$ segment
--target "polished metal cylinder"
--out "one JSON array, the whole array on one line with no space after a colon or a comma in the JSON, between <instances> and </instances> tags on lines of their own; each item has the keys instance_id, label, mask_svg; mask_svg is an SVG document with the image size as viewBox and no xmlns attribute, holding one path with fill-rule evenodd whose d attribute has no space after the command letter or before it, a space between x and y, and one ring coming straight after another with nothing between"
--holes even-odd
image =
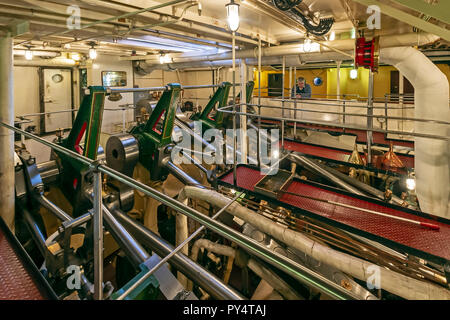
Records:
<instances>
[{"instance_id":1,"label":"polished metal cylinder","mask_svg":"<svg viewBox=\"0 0 450 320\"><path fill-rule=\"evenodd\" d=\"M46 184L52 183L56 181L60 173L60 170L56 160L52 160L48 161L37 164L37 168L41 177L42 181Z\"/></svg>"},{"instance_id":2,"label":"polished metal cylinder","mask_svg":"<svg viewBox=\"0 0 450 320\"><path fill-rule=\"evenodd\" d=\"M162 160L162 164L167 168L172 175L173 175L180 181L186 185L201 187L203 187L203 185L199 182L190 176L186 173L180 168L173 163L171 162L169 157L167 157Z\"/></svg>"},{"instance_id":3,"label":"polished metal cylinder","mask_svg":"<svg viewBox=\"0 0 450 320\"><path fill-rule=\"evenodd\" d=\"M63 222L72 220L72 218L65 212L60 208L50 201L49 199L42 195L41 195L37 197L38 202L44 207L56 216L59 220L63 221Z\"/></svg>"},{"instance_id":4,"label":"polished metal cylinder","mask_svg":"<svg viewBox=\"0 0 450 320\"><path fill-rule=\"evenodd\" d=\"M110 167L129 176L132 176L134 168L137 163L139 159L139 147L137 139L133 136L129 134L117 134L119 135L114 135L109 138L106 145L106 161L109 167Z\"/></svg>"}]
</instances>

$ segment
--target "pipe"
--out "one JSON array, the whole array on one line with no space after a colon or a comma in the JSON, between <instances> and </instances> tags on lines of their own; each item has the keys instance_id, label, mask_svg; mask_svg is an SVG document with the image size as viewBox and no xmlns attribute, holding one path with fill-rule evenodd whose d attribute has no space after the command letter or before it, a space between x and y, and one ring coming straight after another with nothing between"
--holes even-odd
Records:
<instances>
[{"instance_id":1,"label":"pipe","mask_svg":"<svg viewBox=\"0 0 450 320\"><path fill-rule=\"evenodd\" d=\"M125 252L127 256L135 267L139 269L139 266L150 258L150 256L147 252L133 237L116 219L112 214L110 210L104 205L102 205L104 220L107 228L110 232L115 240L119 245Z\"/></svg>"},{"instance_id":2,"label":"pipe","mask_svg":"<svg viewBox=\"0 0 450 320\"><path fill-rule=\"evenodd\" d=\"M179 127L182 131L184 131L194 139L194 146L196 141L202 144L202 147L206 148L211 151L216 153L217 152L216 147L212 144L203 139L203 137L190 128L188 124L176 117L175 120L175 125ZM230 152L234 154L234 147L225 143L225 152L224 157L225 157L227 152ZM257 163L257 159L255 159L249 155L247 155L247 160L251 163ZM242 159L242 155L240 151L236 149L236 155L237 157ZM261 167L267 168L266 164ZM190 151L193 152L195 151Z\"/></svg>"},{"instance_id":3,"label":"pipe","mask_svg":"<svg viewBox=\"0 0 450 320\"><path fill-rule=\"evenodd\" d=\"M380 49L380 61L394 66L410 81L415 90L415 118L422 118L449 121L450 115L448 104L449 98L449 85L447 77L421 52L413 48L396 47ZM450 158L448 141L442 140L433 140L421 137L415 137L415 161L416 191L422 211L446 218L450 218ZM445 136L450 136L450 128L442 124L419 122L414 122L414 129L415 133L430 133Z\"/></svg>"},{"instance_id":4,"label":"pipe","mask_svg":"<svg viewBox=\"0 0 450 320\"><path fill-rule=\"evenodd\" d=\"M309 255L316 260L321 261L346 273L363 281L370 281L373 273L373 263L363 260L342 252L337 251L307 237L301 233L292 230L287 227L274 222L237 203L233 203L227 210L227 212L247 222L252 225L257 229L282 242ZM446 300L450 299L450 291L444 288L431 283L411 278L387 269L379 267L379 277L381 288L389 292L393 293L406 299L419 299ZM189 198L199 200L205 201L216 207L223 207L230 199L215 191L186 186L184 190Z\"/></svg>"},{"instance_id":5,"label":"pipe","mask_svg":"<svg viewBox=\"0 0 450 320\"><path fill-rule=\"evenodd\" d=\"M385 193L377 189L358 180L344 174L334 169L322 164L317 164L320 166L331 174L342 180L347 183L365 192L382 200L385 200ZM392 194L392 197L389 203L393 203L398 205L403 206L405 202L400 198Z\"/></svg>"},{"instance_id":6,"label":"pipe","mask_svg":"<svg viewBox=\"0 0 450 320\"><path fill-rule=\"evenodd\" d=\"M271 286L277 291L285 298L289 300L302 300L302 297L297 294L294 289L289 286L286 282L275 273L258 262L254 259L250 258L247 263L248 268L254 272L258 276L263 279ZM191 251L191 258L193 261L197 261L199 249L201 248L205 249L211 252L233 258L234 259L236 255L236 249L229 246L222 245L211 241L207 239L198 239L194 244Z\"/></svg>"},{"instance_id":7,"label":"pipe","mask_svg":"<svg viewBox=\"0 0 450 320\"><path fill-rule=\"evenodd\" d=\"M347 191L354 193L361 196L366 196L366 194L362 192L358 189L347 183L329 172L317 163L309 159L304 156L302 156L297 153L292 153L288 155L289 159L300 165L304 166L323 177L332 182L336 185L342 188Z\"/></svg>"},{"instance_id":8,"label":"pipe","mask_svg":"<svg viewBox=\"0 0 450 320\"><path fill-rule=\"evenodd\" d=\"M169 262L176 268L207 291L213 298L227 300L241 300L244 298L233 289L227 286L215 276L195 262L190 259L185 255L181 253L176 253ZM167 255L175 249L169 244L152 232L119 210L112 210L112 214L119 220L121 224L133 234L137 239L156 253L157 255L162 257Z\"/></svg>"},{"instance_id":9,"label":"pipe","mask_svg":"<svg viewBox=\"0 0 450 320\"><path fill-rule=\"evenodd\" d=\"M410 33L401 35L389 36L380 37L380 47L382 48L396 46L402 46L421 45L436 41L440 37L429 34L424 34L422 38L418 38L417 33ZM190 62L205 61L229 60L233 58L231 50L223 53L207 55L201 55L189 53L180 54L172 57L171 56L173 64ZM304 53L300 44L291 44L289 45L284 45L262 48L261 53L261 57L279 57L293 55L298 55L302 54L302 60ZM355 39L349 39L347 40L340 40L319 42L326 46L321 49L321 52L332 51L331 47L340 50L353 50L355 45ZM258 59L258 52L257 47L250 49L236 51L236 59L242 59L251 58ZM154 59L149 59L145 60L147 64L160 64L159 58L155 57Z\"/></svg>"},{"instance_id":10,"label":"pipe","mask_svg":"<svg viewBox=\"0 0 450 320\"><path fill-rule=\"evenodd\" d=\"M14 62L14 66L21 66L38 67L42 66L55 67L75 67L78 63L72 59L65 59L57 58L55 59L45 59L23 60L15 59Z\"/></svg>"},{"instance_id":11,"label":"pipe","mask_svg":"<svg viewBox=\"0 0 450 320\"><path fill-rule=\"evenodd\" d=\"M191 249L191 254L190 256L193 261L197 261L198 257L199 250L202 248L215 253L218 254L234 258L235 256L235 249L229 246L223 245L216 243L213 242L207 239L197 239L199 240L195 241Z\"/></svg>"},{"instance_id":12,"label":"pipe","mask_svg":"<svg viewBox=\"0 0 450 320\"><path fill-rule=\"evenodd\" d=\"M24 220L26 223L27 228L29 231L40 252L44 258L46 258L48 253L48 249L46 245L46 241L44 235L40 229L37 223L31 214L28 210L24 208L20 208L22 212Z\"/></svg>"},{"instance_id":13,"label":"pipe","mask_svg":"<svg viewBox=\"0 0 450 320\"><path fill-rule=\"evenodd\" d=\"M189 237L189 232L188 221L187 216L181 214L177 212L176 214L175 229L176 227L175 236L175 247L180 246L183 241ZM178 272L177 277L179 281L187 290L193 290L192 282L188 280L186 276L182 272ZM183 192L180 192L177 199L184 204L188 206L188 200ZM189 245L186 245L178 252L187 256L189 255Z\"/></svg>"},{"instance_id":14,"label":"pipe","mask_svg":"<svg viewBox=\"0 0 450 320\"><path fill-rule=\"evenodd\" d=\"M36 60L38 59L30 60L24 60L14 59L14 66L19 67L75 67L78 63L74 61L76 60L68 59L56 59L42 60L43 59Z\"/></svg>"},{"instance_id":15,"label":"pipe","mask_svg":"<svg viewBox=\"0 0 450 320\"><path fill-rule=\"evenodd\" d=\"M15 182L14 171L14 133L3 126L0 130L0 206L1 208L0 215L14 234L15 199L14 180ZM4 37L0 37L0 121L8 124L14 127L14 89L13 85L14 81L13 76L13 40L9 33Z\"/></svg>"},{"instance_id":16,"label":"pipe","mask_svg":"<svg viewBox=\"0 0 450 320\"><path fill-rule=\"evenodd\" d=\"M87 28L108 22L115 21L126 18L142 13L147 12L168 6L177 4L182 2L186 2L188 0L174 0L165 3L159 4L155 6L149 7L131 12L117 16L115 16L105 19L92 22L78 27L77 30L87 29ZM53 32L42 35L41 38L51 36L58 36L66 34L72 32L72 29L68 28L64 31ZM25 40L15 45L17 46L22 45L31 41L32 40Z\"/></svg>"},{"instance_id":17,"label":"pipe","mask_svg":"<svg viewBox=\"0 0 450 320\"><path fill-rule=\"evenodd\" d=\"M65 212L53 203L47 198L43 195L40 195L36 197L36 198L41 205L54 214L57 218L63 222L70 221L73 219Z\"/></svg>"},{"instance_id":18,"label":"pipe","mask_svg":"<svg viewBox=\"0 0 450 320\"><path fill-rule=\"evenodd\" d=\"M265 48L261 49L261 63L267 65L282 64L282 56L286 56L286 66L299 66L304 67L306 62L339 61L353 60L349 58L354 50L355 40L349 39L347 40L341 40L318 42L323 45L320 53L303 53L300 48L300 45L284 45ZM221 66L232 67L232 53L229 51L221 54L205 55L186 53L172 57L172 63L166 64L161 64L158 58L142 61L139 65L145 72L150 73L154 70L159 70L172 71L177 69L200 68L206 67L215 68ZM423 45L437 41L440 37L430 34L422 34L410 33L408 34L380 37L380 47L385 48L397 46ZM236 52L236 59L245 59L246 65L258 65L258 48L243 50ZM331 48L338 50L340 52L334 52Z\"/></svg>"},{"instance_id":19,"label":"pipe","mask_svg":"<svg viewBox=\"0 0 450 320\"><path fill-rule=\"evenodd\" d=\"M93 208L92 225L93 255L94 267L93 265L94 281L93 292L95 300L103 300L103 288L104 250L104 244L103 240L104 236L103 221L104 214L102 208L103 203L102 190L102 173L94 169L93 176Z\"/></svg>"},{"instance_id":20,"label":"pipe","mask_svg":"<svg viewBox=\"0 0 450 320\"><path fill-rule=\"evenodd\" d=\"M34 57L39 56L41 56L49 58L54 58L60 55L60 53L52 51L44 51L32 50L32 51ZM14 50L13 52L14 56L25 56L26 50Z\"/></svg>"},{"instance_id":21,"label":"pipe","mask_svg":"<svg viewBox=\"0 0 450 320\"><path fill-rule=\"evenodd\" d=\"M162 160L162 165L163 163L164 167L168 169L173 176L186 185L196 186L201 187L203 187L203 185L190 176L177 166L173 163L170 161L170 157L167 157Z\"/></svg>"}]
</instances>

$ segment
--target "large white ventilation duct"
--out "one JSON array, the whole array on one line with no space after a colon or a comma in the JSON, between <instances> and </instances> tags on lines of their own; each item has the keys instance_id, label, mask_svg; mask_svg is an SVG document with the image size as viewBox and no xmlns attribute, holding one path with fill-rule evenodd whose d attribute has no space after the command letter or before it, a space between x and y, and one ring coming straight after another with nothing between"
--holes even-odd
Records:
<instances>
[{"instance_id":1,"label":"large white ventilation duct","mask_svg":"<svg viewBox=\"0 0 450 320\"><path fill-rule=\"evenodd\" d=\"M415 118L422 119L428 119L449 121L449 85L447 77L421 52L411 47L395 47L380 49L380 62L392 65L398 69L413 85L415 92ZM450 150L448 140L441 140L415 137L415 160L416 190L422 211L450 219ZM450 136L450 128L443 124L420 122L415 122L414 129L416 133L421 133Z\"/></svg>"}]
</instances>

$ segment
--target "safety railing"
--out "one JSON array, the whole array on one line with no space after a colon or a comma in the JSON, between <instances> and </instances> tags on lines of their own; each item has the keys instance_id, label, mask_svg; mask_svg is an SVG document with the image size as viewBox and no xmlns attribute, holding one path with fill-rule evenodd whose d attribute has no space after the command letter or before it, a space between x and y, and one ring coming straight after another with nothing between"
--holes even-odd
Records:
<instances>
[{"instance_id":1,"label":"safety railing","mask_svg":"<svg viewBox=\"0 0 450 320\"><path fill-rule=\"evenodd\" d=\"M415 132L392 130L370 127L365 127L327 121L321 121L297 119L295 113L294 118L284 117L285 111L294 111L294 113L301 110L304 112L321 113L330 113L340 115L349 115L345 110L342 112L333 112L305 109L301 109L285 107L283 103L297 103L297 100L287 99L276 99L282 102L281 106L275 106L255 104L242 103L226 106L218 109L219 112L230 113L235 118L238 116L245 116L251 118L256 118L258 121L258 129L261 129L261 119L276 121L281 123L281 147L284 151L285 129L285 123L294 123L294 136L297 124L308 124L325 126L337 128L358 130L365 131L368 133L377 132L388 134L392 134L433 139L445 140L449 141L450 137L446 136L431 134ZM450 125L450 122L441 120L429 119L423 119L400 117L391 117L386 115L360 114L350 114L350 115L370 119L377 118L396 120L401 120L428 123L432 123L442 125ZM261 115L261 109L265 108L272 110L276 109L281 110L282 117L276 116ZM241 110L241 106L250 106L258 108L257 114L249 112L236 111ZM368 155L371 151L371 141L368 137L367 146ZM364 104L356 107L361 108L376 108ZM261 134L257 134L258 146L260 145ZM258 163L262 162L258 153ZM234 163L234 170L236 170L236 163ZM336 106L342 106L339 104L333 104ZM402 109L394 107L391 109ZM385 109L383 106L379 108ZM312 102L308 101L308 104Z\"/></svg>"},{"instance_id":2,"label":"safety railing","mask_svg":"<svg viewBox=\"0 0 450 320\"><path fill-rule=\"evenodd\" d=\"M196 210L147 185L133 179L128 176L110 168L99 161L95 161L23 130L0 121L1 126L34 140L78 161L82 164L88 166L94 175L93 192L92 196L93 200L94 250L94 297L102 300L103 266L103 218L111 215L103 203L102 192L102 173L154 199L201 224L205 228L209 229L229 240L275 267L283 271L307 285L311 286L324 293L336 299L357 299L358 297L353 293L317 273L278 253L272 251L263 245L218 221L217 217L230 205L239 198L236 196L221 210L211 218ZM166 262L177 254L177 252L202 231L199 229L176 248L143 276L138 282L141 283ZM129 235L122 240L130 245ZM119 298L123 299L130 290L126 290Z\"/></svg>"}]
</instances>

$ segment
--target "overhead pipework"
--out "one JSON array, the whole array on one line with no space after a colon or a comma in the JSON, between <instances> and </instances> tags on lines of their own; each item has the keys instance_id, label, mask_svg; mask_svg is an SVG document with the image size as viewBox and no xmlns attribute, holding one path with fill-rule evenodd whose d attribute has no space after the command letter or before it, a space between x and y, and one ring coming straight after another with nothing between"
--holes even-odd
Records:
<instances>
[{"instance_id":1,"label":"overhead pipework","mask_svg":"<svg viewBox=\"0 0 450 320\"><path fill-rule=\"evenodd\" d=\"M306 29L308 34L312 34L316 36L322 36L328 33L333 25L335 19L331 18L320 18L317 24L316 21L311 21L311 17L304 14L297 6L301 4L303 0L273 0L273 4L280 10L291 13L296 19L300 20L302 24Z\"/></svg>"},{"instance_id":2,"label":"overhead pipework","mask_svg":"<svg viewBox=\"0 0 450 320\"><path fill-rule=\"evenodd\" d=\"M450 300L450 116L448 23L442 2L394 0L155 0L78 1L54 0L0 0L0 242L0 297L77 300L200 300L192 308L206 300L440 300Z\"/></svg>"}]
</instances>

